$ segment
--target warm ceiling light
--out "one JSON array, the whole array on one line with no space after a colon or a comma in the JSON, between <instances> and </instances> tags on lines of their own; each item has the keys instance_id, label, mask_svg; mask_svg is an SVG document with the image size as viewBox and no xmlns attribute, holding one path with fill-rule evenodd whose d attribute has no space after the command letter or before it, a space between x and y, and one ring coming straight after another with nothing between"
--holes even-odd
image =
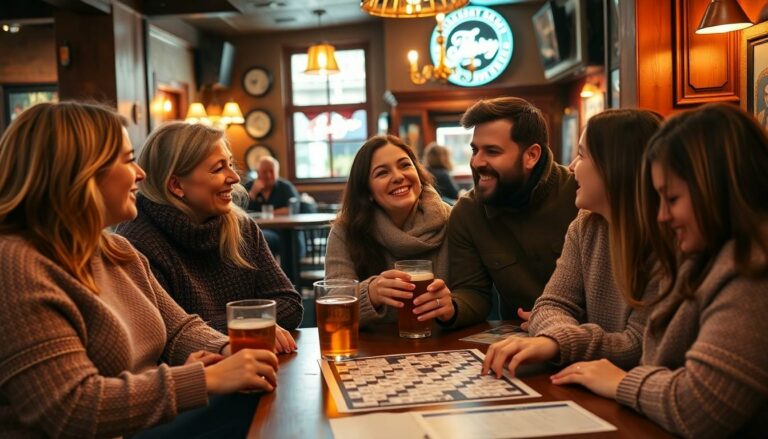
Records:
<instances>
[{"instance_id":1,"label":"warm ceiling light","mask_svg":"<svg viewBox=\"0 0 768 439\"><path fill-rule=\"evenodd\" d=\"M589 98L599 93L601 93L600 92L599 88L595 85L591 83L588 82L584 84L580 93L580 97L583 98Z\"/></svg>"},{"instance_id":2,"label":"warm ceiling light","mask_svg":"<svg viewBox=\"0 0 768 439\"><path fill-rule=\"evenodd\" d=\"M185 122L190 123L198 123L209 124L208 116L204 106L201 102L192 102L189 107L186 115Z\"/></svg>"},{"instance_id":3,"label":"warm ceiling light","mask_svg":"<svg viewBox=\"0 0 768 439\"><path fill-rule=\"evenodd\" d=\"M230 101L225 103L221 115L221 122L226 125L235 124L244 124L244 118L241 110L238 104L234 101Z\"/></svg>"},{"instance_id":4,"label":"warm ceiling light","mask_svg":"<svg viewBox=\"0 0 768 439\"><path fill-rule=\"evenodd\" d=\"M711 0L695 33L698 34L708 34L723 33L743 29L752 26L752 23L736 0Z\"/></svg>"},{"instance_id":5,"label":"warm ceiling light","mask_svg":"<svg viewBox=\"0 0 768 439\"><path fill-rule=\"evenodd\" d=\"M327 42L320 42L309 47L308 54L307 66L304 73L314 75L326 75L335 74L340 72L335 56L335 48ZM323 9L313 10L313 14L317 15L318 19L318 28L321 28L321 17L327 12Z\"/></svg>"},{"instance_id":6,"label":"warm ceiling light","mask_svg":"<svg viewBox=\"0 0 768 439\"><path fill-rule=\"evenodd\" d=\"M362 10L374 16L389 18L409 18L432 17L439 13L446 14L467 5L470 0L362 0L360 5Z\"/></svg>"}]
</instances>

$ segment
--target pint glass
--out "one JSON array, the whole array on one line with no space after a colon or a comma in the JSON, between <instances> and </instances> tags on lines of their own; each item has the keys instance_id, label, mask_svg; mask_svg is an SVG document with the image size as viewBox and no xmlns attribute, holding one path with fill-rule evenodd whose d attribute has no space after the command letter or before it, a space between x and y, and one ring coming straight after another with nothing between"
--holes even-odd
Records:
<instances>
[{"instance_id":1,"label":"pint glass","mask_svg":"<svg viewBox=\"0 0 768 439\"><path fill-rule=\"evenodd\" d=\"M358 332L360 315L358 297L358 281L347 279L333 279L329 280L318 281L313 284L316 300L316 312L321 355L325 359L341 360L350 358L356 355L358 348Z\"/></svg>"},{"instance_id":2,"label":"pint glass","mask_svg":"<svg viewBox=\"0 0 768 439\"><path fill-rule=\"evenodd\" d=\"M400 299L404 306L398 309L398 327L400 337L411 338L422 338L431 336L431 328L432 324L431 320L425 321L418 321L417 316L413 312L413 299L425 293L428 285L432 283L434 279L434 275L432 269L432 261L426 260L404 260L395 262L395 269L409 274L411 277L410 283L415 285L412 299Z\"/></svg>"},{"instance_id":3,"label":"pint glass","mask_svg":"<svg viewBox=\"0 0 768 439\"><path fill-rule=\"evenodd\" d=\"M231 348L233 354L244 348L269 350L271 352L275 350L276 312L276 304L275 300L253 299L228 302L226 308L228 332Z\"/></svg>"}]
</instances>

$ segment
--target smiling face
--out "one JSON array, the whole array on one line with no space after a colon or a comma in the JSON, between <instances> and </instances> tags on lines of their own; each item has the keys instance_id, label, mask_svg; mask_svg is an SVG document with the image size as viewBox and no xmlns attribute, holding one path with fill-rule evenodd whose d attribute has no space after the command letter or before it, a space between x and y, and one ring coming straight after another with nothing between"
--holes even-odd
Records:
<instances>
[{"instance_id":1,"label":"smiling face","mask_svg":"<svg viewBox=\"0 0 768 439\"><path fill-rule=\"evenodd\" d=\"M493 204L498 202L519 190L526 183L526 176L523 165L523 152L521 147L511 139L512 122L505 119L500 119L483 123L475 127L471 144L472 150L472 157L470 161L476 192L483 203Z\"/></svg>"},{"instance_id":2,"label":"smiling face","mask_svg":"<svg viewBox=\"0 0 768 439\"><path fill-rule=\"evenodd\" d=\"M220 139L216 144L212 153L195 167L188 175L181 177L173 176L169 183L171 192L182 198L192 211L198 222L203 222L210 218L227 214L231 209L233 185L239 183L240 178L233 168L232 155Z\"/></svg>"},{"instance_id":3,"label":"smiling face","mask_svg":"<svg viewBox=\"0 0 768 439\"><path fill-rule=\"evenodd\" d=\"M578 186L575 203L576 207L580 209L585 209L599 214L609 221L610 217L610 207L606 191L605 184L587 147L586 131L585 129L581 136L578 147L578 153L568 168L574 173Z\"/></svg>"},{"instance_id":4,"label":"smiling face","mask_svg":"<svg viewBox=\"0 0 768 439\"><path fill-rule=\"evenodd\" d=\"M145 178L145 174L135 161L133 148L125 128L122 129L123 139L121 149L114 164L96 176L96 184L102 196L105 210L103 222L103 227L111 226L135 218L137 214L136 205L136 199L137 183Z\"/></svg>"},{"instance_id":5,"label":"smiling face","mask_svg":"<svg viewBox=\"0 0 768 439\"><path fill-rule=\"evenodd\" d=\"M391 144L386 144L375 151L372 156L368 181L372 199L392 218L400 218L409 213L418 200L422 190L422 185L415 167L408 154L399 147Z\"/></svg>"},{"instance_id":6,"label":"smiling face","mask_svg":"<svg viewBox=\"0 0 768 439\"><path fill-rule=\"evenodd\" d=\"M665 168L657 162L651 162L651 174L653 185L660 198L657 218L658 222L669 227L675 235L680 250L685 253L694 253L704 250L706 243L701 233L696 217L688 184L673 172Z\"/></svg>"}]
</instances>

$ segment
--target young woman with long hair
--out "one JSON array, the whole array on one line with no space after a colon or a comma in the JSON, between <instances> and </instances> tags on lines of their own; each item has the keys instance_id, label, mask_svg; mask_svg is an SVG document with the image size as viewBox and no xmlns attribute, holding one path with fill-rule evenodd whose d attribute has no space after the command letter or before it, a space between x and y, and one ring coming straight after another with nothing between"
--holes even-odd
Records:
<instances>
[{"instance_id":1,"label":"young woman with long hair","mask_svg":"<svg viewBox=\"0 0 768 439\"><path fill-rule=\"evenodd\" d=\"M768 351L765 347L765 335L768 331L768 139L753 117L729 104L709 104L698 109L672 116L654 137L645 156L641 200L643 221L662 272L660 294L651 303L650 318L644 335L641 365L626 372L606 360L573 364L553 377L555 384L578 383L603 396L613 398L647 416L670 432L687 437L762 437L768 427ZM632 261L625 256L623 263L628 271L632 269Z\"/></svg>"},{"instance_id":2,"label":"young woman with long hair","mask_svg":"<svg viewBox=\"0 0 768 439\"><path fill-rule=\"evenodd\" d=\"M276 383L277 358L270 351L245 349L229 357L227 337L206 325L199 317L186 314L158 284L147 262L125 239L104 230L136 216L136 185L146 175L133 159L133 150L121 117L101 106L67 102L34 106L17 117L0 138L0 265L3 305L0 309L0 389L0 437L114 437L133 433L173 419L179 412L206 405L210 394L230 393L248 389L273 390Z\"/></svg>"},{"instance_id":3,"label":"young woman with long hair","mask_svg":"<svg viewBox=\"0 0 768 439\"><path fill-rule=\"evenodd\" d=\"M637 194L643 154L650 139L660 126L661 117L649 110L619 109L600 113L589 120L580 141L577 158L569 165L579 185L575 203L581 211L569 226L562 252L552 276L534 305L528 324L531 338L510 337L491 346L485 360L484 373L490 369L500 376L505 364L513 374L520 363L557 359L559 364L568 364L576 361L608 358L622 367L634 367L639 360L646 315L643 309L634 309L623 300L622 295L634 306L656 287L651 280L651 253L637 207ZM630 260L637 270L625 270L624 260Z\"/></svg>"},{"instance_id":4,"label":"young woman with long hair","mask_svg":"<svg viewBox=\"0 0 768 439\"><path fill-rule=\"evenodd\" d=\"M226 333L226 302L252 298L274 299L277 304L276 350L290 353L296 346L289 332L282 328L294 329L301 323L303 310L301 298L274 259L258 226L232 199L248 197L233 166L233 159L223 132L203 125L172 122L160 127L148 136L138 161L148 176L139 184L138 217L119 226L117 232L125 237L148 258L156 277L166 290L187 312L198 314L214 328Z\"/></svg>"},{"instance_id":5,"label":"young woman with long hair","mask_svg":"<svg viewBox=\"0 0 768 439\"><path fill-rule=\"evenodd\" d=\"M366 324L377 320L394 318L396 309L404 306L400 300L412 298L413 285L408 274L392 269L394 261L405 259L428 259L432 261L435 280L428 288L428 293L414 299L419 320L439 319L448 320L455 313L450 291L444 281L448 273L448 260L445 236L450 208L432 187L430 178L419 163L410 147L394 136L377 136L368 140L360 149L354 159L344 193L340 214L330 233L325 262L326 278L350 278L360 280L360 297L361 323Z\"/></svg>"}]
</instances>

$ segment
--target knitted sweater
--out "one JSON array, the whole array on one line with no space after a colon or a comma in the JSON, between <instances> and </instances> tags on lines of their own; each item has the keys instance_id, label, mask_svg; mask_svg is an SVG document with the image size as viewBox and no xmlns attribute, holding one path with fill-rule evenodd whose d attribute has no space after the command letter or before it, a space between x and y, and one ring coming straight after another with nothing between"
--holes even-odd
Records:
<instances>
[{"instance_id":1,"label":"knitted sweater","mask_svg":"<svg viewBox=\"0 0 768 439\"><path fill-rule=\"evenodd\" d=\"M733 243L728 243L717 257L710 271L692 299L684 299L676 288L653 309L644 335L641 365L631 370L618 387L617 400L645 415L671 432L687 437L764 436L768 428L768 351L765 340L768 327L768 278L748 278L737 273L734 261ZM690 263L685 263L680 271L684 273Z\"/></svg>"},{"instance_id":2,"label":"knitted sweater","mask_svg":"<svg viewBox=\"0 0 768 439\"><path fill-rule=\"evenodd\" d=\"M575 199L576 181L566 167L554 163L550 151L545 158L544 168L539 180L531 191L530 200L523 208L488 206L480 200L474 189L458 200L451 213L448 229L450 261L450 285L457 307L457 314L449 326L455 328L477 323L486 319L491 308L493 285L498 289L502 318L514 318L517 307L530 309L541 294L555 267L555 263L561 252L566 231L576 214Z\"/></svg>"},{"instance_id":3,"label":"knitted sweater","mask_svg":"<svg viewBox=\"0 0 768 439\"><path fill-rule=\"evenodd\" d=\"M537 299L529 321L529 332L534 335L551 337L560 345L560 363L567 363L607 358L622 368L636 367L641 354L642 337L647 315L646 308L635 310L628 306L616 286L611 268L608 223L597 214L582 210L568 228L562 253L557 262L554 273L545 287L542 296ZM646 296L657 287L652 282L646 290Z\"/></svg>"},{"instance_id":4,"label":"knitted sweater","mask_svg":"<svg viewBox=\"0 0 768 439\"><path fill-rule=\"evenodd\" d=\"M222 260L218 247L222 218L218 217L197 225L186 215L174 207L153 202L141 195L137 199L138 217L117 227L117 232L125 237L142 253L148 258L155 276L168 293L188 312L198 314L218 331L226 332L226 303L230 301L257 298L272 299L277 302L277 323L287 329L294 329L301 323L303 311L301 298L273 258L261 232L255 222L249 219L242 224L245 259L255 266L255 270L235 266Z\"/></svg>"},{"instance_id":5,"label":"knitted sweater","mask_svg":"<svg viewBox=\"0 0 768 439\"><path fill-rule=\"evenodd\" d=\"M401 229L397 227L381 209L376 208L375 219L375 239L384 249L384 258L389 268L393 268L395 261L407 259L426 259L432 261L435 278L446 280L448 273L448 262L447 245L444 245L447 219L450 211L450 206L443 202L434 189L425 187L422 198ZM358 279L355 268L346 244L348 237L341 226L333 225L328 239L325 262L325 272L328 279L340 278ZM360 280L360 321L363 326L380 320L392 321L396 318L397 310L386 305L376 308L372 305L368 292L369 284L379 275L377 273Z\"/></svg>"},{"instance_id":6,"label":"knitted sweater","mask_svg":"<svg viewBox=\"0 0 768 439\"><path fill-rule=\"evenodd\" d=\"M4 296L0 311L0 437L116 437L171 420L181 411L208 404L203 366L199 363L182 366L189 354L197 350L220 351L227 341L226 337L208 327L197 317L186 314L166 293L153 277L148 264L123 238L114 236L119 247L135 254L129 263L117 265L96 255L90 262L100 293L95 295L56 263L39 252L25 240L17 236L0 236L0 290Z\"/></svg>"}]
</instances>

